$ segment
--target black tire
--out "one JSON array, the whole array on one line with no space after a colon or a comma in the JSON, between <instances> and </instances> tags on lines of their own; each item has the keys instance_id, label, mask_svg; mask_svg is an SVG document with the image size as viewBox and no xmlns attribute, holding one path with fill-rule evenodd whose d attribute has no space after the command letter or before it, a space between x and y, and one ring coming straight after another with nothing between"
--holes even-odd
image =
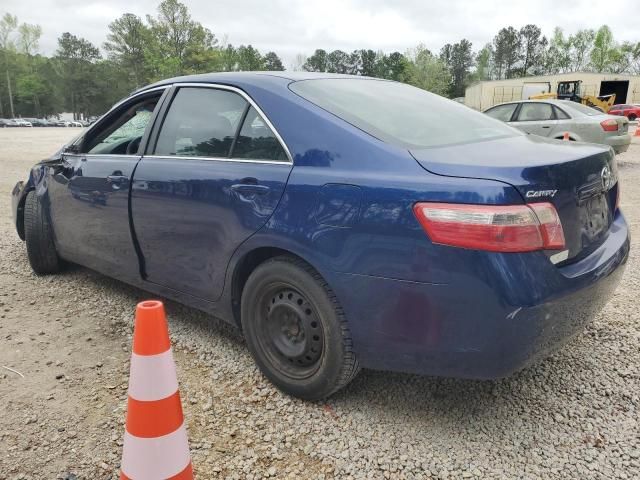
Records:
<instances>
[{"instance_id":1,"label":"black tire","mask_svg":"<svg viewBox=\"0 0 640 480\"><path fill-rule=\"evenodd\" d=\"M629 121L633 121L637 118L635 114L630 114L628 118Z\"/></svg>"},{"instance_id":2,"label":"black tire","mask_svg":"<svg viewBox=\"0 0 640 480\"><path fill-rule=\"evenodd\" d=\"M41 201L34 191L30 191L27 195L24 208L24 218L25 238L29 262L34 272L39 275L53 274L59 272L61 268L61 261L56 251L53 236L52 229Z\"/></svg>"},{"instance_id":3,"label":"black tire","mask_svg":"<svg viewBox=\"0 0 640 480\"><path fill-rule=\"evenodd\" d=\"M241 305L241 321L244 335L251 353L261 371L279 389L293 396L308 400L319 400L332 394L349 383L358 373L359 365L352 347L352 341L345 317L336 297L324 279L310 266L301 260L288 256L279 256L262 263L250 274L243 291Z\"/></svg>"}]
</instances>

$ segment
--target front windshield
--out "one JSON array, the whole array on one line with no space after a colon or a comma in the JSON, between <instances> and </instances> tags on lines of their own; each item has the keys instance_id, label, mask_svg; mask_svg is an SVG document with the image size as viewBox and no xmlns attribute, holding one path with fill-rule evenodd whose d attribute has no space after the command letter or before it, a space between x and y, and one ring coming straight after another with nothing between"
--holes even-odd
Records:
<instances>
[{"instance_id":1,"label":"front windshield","mask_svg":"<svg viewBox=\"0 0 640 480\"><path fill-rule=\"evenodd\" d=\"M400 83L381 80L365 79L334 79L299 80L290 85L290 89L295 93L384 142L409 148L423 148L473 142L517 135L521 133L499 121L462 105L421 89Z\"/></svg>"}]
</instances>

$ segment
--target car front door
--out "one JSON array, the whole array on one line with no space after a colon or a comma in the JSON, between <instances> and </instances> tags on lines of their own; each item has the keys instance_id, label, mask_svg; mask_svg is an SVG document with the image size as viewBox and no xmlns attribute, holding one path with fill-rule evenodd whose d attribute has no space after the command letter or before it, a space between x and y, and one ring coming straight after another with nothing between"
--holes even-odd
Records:
<instances>
[{"instance_id":1,"label":"car front door","mask_svg":"<svg viewBox=\"0 0 640 480\"><path fill-rule=\"evenodd\" d=\"M265 224L275 209L283 194L293 163L284 145L264 115L246 94L231 87L207 85L184 85L173 88L171 102L167 101L162 123L135 171L132 187L132 221L143 259L144 276L147 281L210 301L216 301L222 292L227 265L232 254L241 243Z\"/></svg>"},{"instance_id":2,"label":"car front door","mask_svg":"<svg viewBox=\"0 0 640 480\"><path fill-rule=\"evenodd\" d=\"M163 90L155 90L137 96L116 107L97 124L69 147L62 155L62 166L54 175L48 189L52 222L58 251L62 257L114 277L126 280L140 279L140 268L131 233L129 218L129 199L130 181L141 155L137 152L143 136L150 130L151 120L163 94Z\"/></svg>"},{"instance_id":3,"label":"car front door","mask_svg":"<svg viewBox=\"0 0 640 480\"><path fill-rule=\"evenodd\" d=\"M549 136L556 127L557 122L551 104L540 102L526 102L521 105L513 125L521 130L531 134L535 134L541 136Z\"/></svg>"}]
</instances>

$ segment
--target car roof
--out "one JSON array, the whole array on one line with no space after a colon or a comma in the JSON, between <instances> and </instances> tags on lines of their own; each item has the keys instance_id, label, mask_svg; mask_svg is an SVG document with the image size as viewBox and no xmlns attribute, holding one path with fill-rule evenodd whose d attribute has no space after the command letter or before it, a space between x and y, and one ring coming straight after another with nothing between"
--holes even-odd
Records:
<instances>
[{"instance_id":1,"label":"car roof","mask_svg":"<svg viewBox=\"0 0 640 480\"><path fill-rule=\"evenodd\" d=\"M526 99L522 100L517 100L506 102L501 103L488 108L498 107L496 106L511 104L516 104L528 102L548 103L559 106L564 106L568 105L571 106L571 103L576 103L569 100L547 99Z\"/></svg>"},{"instance_id":2,"label":"car roof","mask_svg":"<svg viewBox=\"0 0 640 480\"><path fill-rule=\"evenodd\" d=\"M157 87L177 83L212 83L233 84L240 83L257 87L266 86L272 82L274 78L282 79L286 84L295 81L322 79L362 79L388 81L388 80L364 76L341 74L318 72L294 71L245 71L241 72L216 72L193 75L181 76L165 79L141 88L133 92L133 94Z\"/></svg>"}]
</instances>

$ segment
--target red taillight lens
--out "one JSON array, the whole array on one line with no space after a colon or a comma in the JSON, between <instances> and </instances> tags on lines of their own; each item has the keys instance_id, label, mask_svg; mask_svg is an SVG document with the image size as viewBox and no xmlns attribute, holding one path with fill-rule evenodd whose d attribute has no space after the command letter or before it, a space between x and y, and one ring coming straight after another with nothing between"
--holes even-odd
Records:
<instances>
[{"instance_id":1,"label":"red taillight lens","mask_svg":"<svg viewBox=\"0 0 640 480\"><path fill-rule=\"evenodd\" d=\"M511 205L507 206L428 203L420 203L414 205L414 213L424 229L434 243L472 249L501 252L523 252L547 249L563 249L565 244L562 226L554 206L549 203L536 203L525 205Z\"/></svg>"},{"instance_id":2,"label":"red taillight lens","mask_svg":"<svg viewBox=\"0 0 640 480\"><path fill-rule=\"evenodd\" d=\"M601 122L600 123L600 124L604 131L617 131L618 129L618 123L616 120L612 119L608 119Z\"/></svg>"}]
</instances>

